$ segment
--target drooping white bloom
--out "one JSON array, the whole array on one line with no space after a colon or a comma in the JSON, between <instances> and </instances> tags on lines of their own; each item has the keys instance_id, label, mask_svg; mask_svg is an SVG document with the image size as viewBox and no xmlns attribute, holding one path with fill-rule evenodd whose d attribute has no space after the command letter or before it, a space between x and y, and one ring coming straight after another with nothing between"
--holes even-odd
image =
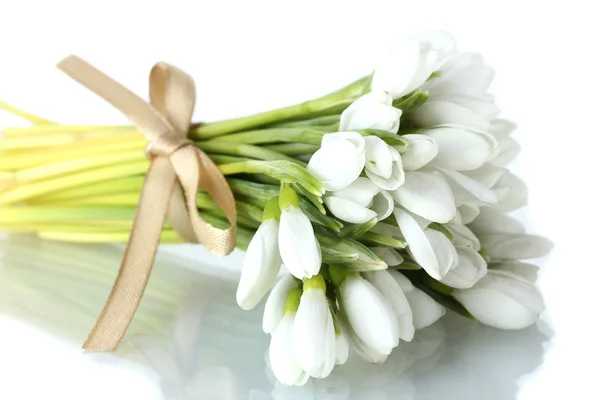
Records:
<instances>
[{"instance_id":1,"label":"drooping white bloom","mask_svg":"<svg viewBox=\"0 0 600 400\"><path fill-rule=\"evenodd\" d=\"M340 301L351 331L370 349L380 355L387 356L399 344L399 334L398 319L387 299L370 283L359 275L353 275L347 277L340 286Z\"/></svg>"},{"instance_id":2,"label":"drooping white bloom","mask_svg":"<svg viewBox=\"0 0 600 400\"><path fill-rule=\"evenodd\" d=\"M395 208L394 213L398 225L408 244L410 252L416 262L431 276L435 279L440 280L458 263L458 255L453 244L443 233L427 228L429 222L410 214L406 211L400 208Z\"/></svg>"},{"instance_id":3,"label":"drooping white bloom","mask_svg":"<svg viewBox=\"0 0 600 400\"><path fill-rule=\"evenodd\" d=\"M533 284L536 282L539 269L537 265L515 261L505 261L503 262L495 262L490 264L488 268L495 270L507 272L519 276Z\"/></svg>"},{"instance_id":4,"label":"drooping white bloom","mask_svg":"<svg viewBox=\"0 0 600 400\"><path fill-rule=\"evenodd\" d=\"M421 126L431 126L445 124L455 124L472 127L477 129L486 130L490 128L491 122L500 112L493 102L493 97L487 92L494 76L494 71L488 66L484 64L483 59L480 54L462 53L449 57L438 69L440 76L432 79L423 84L423 89L430 93L429 100L411 114L411 120Z\"/></svg>"},{"instance_id":5,"label":"drooping white bloom","mask_svg":"<svg viewBox=\"0 0 600 400\"><path fill-rule=\"evenodd\" d=\"M399 333L400 340L410 341L414 338L415 329L413 323L413 317L411 308L407 299L400 286L387 270L368 272L364 273L364 277L387 299L398 319Z\"/></svg>"},{"instance_id":6,"label":"drooping white bloom","mask_svg":"<svg viewBox=\"0 0 600 400\"><path fill-rule=\"evenodd\" d=\"M449 169L457 171L472 170L476 169L480 167L491 158L494 151L497 146L497 142L491 137L470 129L457 127L437 127L424 131L428 136L434 139L440 149L435 157L430 164L443 169Z\"/></svg>"},{"instance_id":7,"label":"drooping white bloom","mask_svg":"<svg viewBox=\"0 0 600 400\"><path fill-rule=\"evenodd\" d=\"M487 264L481 255L470 247L456 247L458 258L458 262L456 266L450 269L446 275L441 280L441 282L453 288L466 289L471 287L478 281L486 275L487 271Z\"/></svg>"},{"instance_id":8,"label":"drooping white bloom","mask_svg":"<svg viewBox=\"0 0 600 400\"><path fill-rule=\"evenodd\" d=\"M366 152L365 172L367 176L379 187L384 190L394 190L401 186L405 180L405 175L400 154L396 149L390 146L378 137L374 136L365 136Z\"/></svg>"},{"instance_id":9,"label":"drooping white bloom","mask_svg":"<svg viewBox=\"0 0 600 400\"><path fill-rule=\"evenodd\" d=\"M241 276L236 296L237 301L240 307L247 310L254 308L273 286L281 266L282 262L279 250L278 240L279 222L275 219L268 219L259 226L248 247L243 263Z\"/></svg>"},{"instance_id":10,"label":"drooping white bloom","mask_svg":"<svg viewBox=\"0 0 600 400\"><path fill-rule=\"evenodd\" d=\"M451 221L456 216L456 209L453 192L444 178L433 173L420 171L407 171L404 184L391 193L397 204L418 215L430 221L443 223Z\"/></svg>"},{"instance_id":11,"label":"drooping white bloom","mask_svg":"<svg viewBox=\"0 0 600 400\"><path fill-rule=\"evenodd\" d=\"M280 200L281 214L278 240L281 257L285 266L286 266L290 273L299 279L309 278L315 275L320 271L322 258L321 248L315 236L313 226L308 218L299 207L298 198L296 194L290 187L282 189L280 196Z\"/></svg>"},{"instance_id":12,"label":"drooping white bloom","mask_svg":"<svg viewBox=\"0 0 600 400\"><path fill-rule=\"evenodd\" d=\"M547 238L535 235L523 234L498 233L486 234L480 236L481 245L486 251L492 260L516 260L537 258L547 256L553 248L553 243Z\"/></svg>"},{"instance_id":13,"label":"drooping white bloom","mask_svg":"<svg viewBox=\"0 0 600 400\"><path fill-rule=\"evenodd\" d=\"M409 141L409 145L402 157L403 167L405 171L417 170L430 163L436 156L439 150L439 147L433 138L424 134L408 134L401 136Z\"/></svg>"},{"instance_id":14,"label":"drooping white bloom","mask_svg":"<svg viewBox=\"0 0 600 400\"><path fill-rule=\"evenodd\" d=\"M297 363L312 376L318 378L326 378L334 368L336 359L336 338L333 320L325 293L325 283L320 274L304 282L304 290L294 322L292 336L293 356Z\"/></svg>"},{"instance_id":15,"label":"drooping white bloom","mask_svg":"<svg viewBox=\"0 0 600 400\"><path fill-rule=\"evenodd\" d=\"M364 223L376 217L380 220L387 218L393 212L394 203L390 194L379 189L369 178L360 177L347 187L341 190L327 193L324 198L324 202L333 215L344 221L357 224Z\"/></svg>"},{"instance_id":16,"label":"drooping white bloom","mask_svg":"<svg viewBox=\"0 0 600 400\"><path fill-rule=\"evenodd\" d=\"M263 319L263 331L266 333L272 334L275 330L283 317L285 302L289 292L298 286L298 284L295 280L292 275L286 275L277 282L269 295L265 304Z\"/></svg>"},{"instance_id":17,"label":"drooping white bloom","mask_svg":"<svg viewBox=\"0 0 600 400\"><path fill-rule=\"evenodd\" d=\"M309 162L307 169L311 174L321 182L326 190L331 191L341 190L349 185L357 179L365 166L365 139L358 132L338 132L324 135L321 144L321 148L314 153Z\"/></svg>"},{"instance_id":18,"label":"drooping white bloom","mask_svg":"<svg viewBox=\"0 0 600 400\"><path fill-rule=\"evenodd\" d=\"M454 292L454 296L476 319L487 325L502 329L521 329L534 324L545 307L542 297L537 288L530 282L509 272L490 269L486 275L470 289L458 290Z\"/></svg>"},{"instance_id":19,"label":"drooping white bloom","mask_svg":"<svg viewBox=\"0 0 600 400\"><path fill-rule=\"evenodd\" d=\"M413 318L413 322L415 329L421 329L430 326L446 314L446 309L421 290L415 287L414 286L411 281L399 272L391 269L389 272L399 285L406 296L412 310Z\"/></svg>"},{"instance_id":20,"label":"drooping white bloom","mask_svg":"<svg viewBox=\"0 0 600 400\"><path fill-rule=\"evenodd\" d=\"M389 93L382 91L374 91L360 97L342 112L339 127L339 131L353 131L365 129L376 129L386 131L392 133L397 133L400 125L400 119L402 111L392 106L393 98Z\"/></svg>"},{"instance_id":21,"label":"drooping white bloom","mask_svg":"<svg viewBox=\"0 0 600 400\"><path fill-rule=\"evenodd\" d=\"M431 75L439 64L441 59L445 58L454 51L454 42L451 36L443 32L432 32L427 35L416 36L405 41L395 50L389 52L381 64L375 71L371 86L373 91L385 91L389 93L395 98L399 98L421 86Z\"/></svg>"},{"instance_id":22,"label":"drooping white bloom","mask_svg":"<svg viewBox=\"0 0 600 400\"><path fill-rule=\"evenodd\" d=\"M292 338L293 326L296 312L288 312L282 318L272 336L269 351L270 366L275 376L280 382L289 386L302 386L307 382L310 376L307 372L303 370L295 360L292 353Z\"/></svg>"}]
</instances>

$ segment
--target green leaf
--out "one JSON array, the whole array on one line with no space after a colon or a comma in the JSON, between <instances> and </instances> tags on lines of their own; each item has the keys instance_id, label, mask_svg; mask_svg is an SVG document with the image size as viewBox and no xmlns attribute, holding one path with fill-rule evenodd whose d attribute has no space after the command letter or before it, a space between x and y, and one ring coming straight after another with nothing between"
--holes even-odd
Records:
<instances>
[{"instance_id":1,"label":"green leaf","mask_svg":"<svg viewBox=\"0 0 600 400\"><path fill-rule=\"evenodd\" d=\"M368 248L355 240L346 238L341 238L334 233L318 226L315 226L315 232L324 252L332 250L338 255L343 255L349 258L347 262L339 263L352 270L362 272L386 269L387 265Z\"/></svg>"},{"instance_id":2,"label":"green leaf","mask_svg":"<svg viewBox=\"0 0 600 400\"><path fill-rule=\"evenodd\" d=\"M309 201L318 209L320 213L325 215L326 211L323 205L323 201L322 197L314 195L307 190L302 186L298 184L292 184L293 189L303 196Z\"/></svg>"},{"instance_id":3,"label":"green leaf","mask_svg":"<svg viewBox=\"0 0 600 400\"><path fill-rule=\"evenodd\" d=\"M328 228L335 232L339 232L343 226L343 224L337 220L329 216L323 214L310 202L305 198L300 196L300 207L307 217L314 223Z\"/></svg>"},{"instance_id":4,"label":"green leaf","mask_svg":"<svg viewBox=\"0 0 600 400\"><path fill-rule=\"evenodd\" d=\"M391 268L398 270L418 270L422 269L422 268L419 264L409 261L405 261L400 264Z\"/></svg>"}]
</instances>

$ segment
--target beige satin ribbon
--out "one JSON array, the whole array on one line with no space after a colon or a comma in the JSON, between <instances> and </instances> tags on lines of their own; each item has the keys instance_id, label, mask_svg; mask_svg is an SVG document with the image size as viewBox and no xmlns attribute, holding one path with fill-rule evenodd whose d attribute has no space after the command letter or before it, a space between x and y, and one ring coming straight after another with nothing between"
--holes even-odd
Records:
<instances>
[{"instance_id":1,"label":"beige satin ribbon","mask_svg":"<svg viewBox=\"0 0 600 400\"><path fill-rule=\"evenodd\" d=\"M188 242L200 243L214 253L221 255L229 254L235 248L236 224L236 211L234 197L222 173L207 155L197 148L187 137L195 101L195 86L192 78L181 70L165 63L157 63L150 73L150 104L84 61L74 56L70 56L58 64L58 68L125 114L149 142L147 153L151 163L141 194L129 241L120 270L102 313L83 346L88 351L112 351L117 347L125 333L137 309L150 275L166 216L179 235ZM199 187L203 187L224 212L231 225L227 230L218 229L205 222L197 212L196 198Z\"/></svg>"}]
</instances>

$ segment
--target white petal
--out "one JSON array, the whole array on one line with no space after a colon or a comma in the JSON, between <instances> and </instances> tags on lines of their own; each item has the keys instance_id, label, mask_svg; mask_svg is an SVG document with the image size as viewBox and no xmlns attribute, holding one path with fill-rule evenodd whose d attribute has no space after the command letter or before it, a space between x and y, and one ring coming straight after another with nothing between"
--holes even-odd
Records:
<instances>
[{"instance_id":1,"label":"white petal","mask_svg":"<svg viewBox=\"0 0 600 400\"><path fill-rule=\"evenodd\" d=\"M365 207L369 207L373 200L373 197L379 192L379 188L367 178L363 177L359 177L346 188L330 193L333 196L350 200Z\"/></svg>"},{"instance_id":2,"label":"white petal","mask_svg":"<svg viewBox=\"0 0 600 400\"><path fill-rule=\"evenodd\" d=\"M405 295L399 285L388 271L382 270L383 271L369 272L364 273L365 278L387 299L398 319L399 333L400 340L410 341L414 338L415 329L413 325L413 318L411 308Z\"/></svg>"},{"instance_id":3,"label":"white petal","mask_svg":"<svg viewBox=\"0 0 600 400\"><path fill-rule=\"evenodd\" d=\"M323 291L319 289L309 289L302 294L299 307L294 320L292 335L292 353L299 366L313 376L324 374L329 375L333 367L335 359L335 333L333 328L333 324L327 300ZM329 371L323 371L323 367L326 363L331 365ZM329 362L328 355L333 361ZM330 347L326 348L328 344Z\"/></svg>"},{"instance_id":4,"label":"white petal","mask_svg":"<svg viewBox=\"0 0 600 400\"><path fill-rule=\"evenodd\" d=\"M356 180L364 168L365 159L364 148L364 140L361 135L355 132L339 132L337 133L324 135L321 148L312 156L306 169L322 183L326 190L331 191L340 190L346 187Z\"/></svg>"},{"instance_id":5,"label":"white petal","mask_svg":"<svg viewBox=\"0 0 600 400\"><path fill-rule=\"evenodd\" d=\"M455 246L463 246L472 248L477 251L481 250L481 246L479 240L471 230L465 226L461 224L455 223L449 223L444 226L451 232L453 236L453 241L452 241Z\"/></svg>"},{"instance_id":6,"label":"white petal","mask_svg":"<svg viewBox=\"0 0 600 400\"><path fill-rule=\"evenodd\" d=\"M402 166L402 162L398 154L397 159L393 162L392 167L392 176L388 179L384 178L378 175L367 169L366 174L379 188L390 191L396 189L402 185L405 181L405 173ZM388 146L390 152L397 152L397 150Z\"/></svg>"},{"instance_id":7,"label":"white petal","mask_svg":"<svg viewBox=\"0 0 600 400\"><path fill-rule=\"evenodd\" d=\"M425 233L435 254L438 267L436 273L436 277L438 272L443 277L447 274L450 269L457 265L458 261L458 255L456 249L450 240L441 232L426 228ZM434 275L433 277L437 279Z\"/></svg>"},{"instance_id":8,"label":"white petal","mask_svg":"<svg viewBox=\"0 0 600 400\"><path fill-rule=\"evenodd\" d=\"M278 281L269 295L265 305L263 320L263 331L266 333L272 334L279 324L284 314L284 308L286 299L290 291L298 286L297 283L291 275L286 275Z\"/></svg>"},{"instance_id":9,"label":"white petal","mask_svg":"<svg viewBox=\"0 0 600 400\"><path fill-rule=\"evenodd\" d=\"M321 257L318 242L315 245L315 237L313 228L310 221L298 207L291 206L288 210L282 210L280 221L279 236L279 246L282 260L290 272L299 279L309 278L318 273L321 267Z\"/></svg>"},{"instance_id":10,"label":"white petal","mask_svg":"<svg viewBox=\"0 0 600 400\"><path fill-rule=\"evenodd\" d=\"M443 316L446 314L446 309L421 290L415 287L412 291L405 292L413 313L413 322L415 329L422 329L431 325L439 320Z\"/></svg>"},{"instance_id":11,"label":"white petal","mask_svg":"<svg viewBox=\"0 0 600 400\"><path fill-rule=\"evenodd\" d=\"M342 284L340 290L342 298L341 299L350 327L365 344L380 354L389 354L399 343L399 332L398 321L389 303L375 287L360 276L349 276Z\"/></svg>"},{"instance_id":12,"label":"white petal","mask_svg":"<svg viewBox=\"0 0 600 400\"><path fill-rule=\"evenodd\" d=\"M397 133L400 125L401 110L396 108L391 105L393 100L392 96L385 92L371 92L359 98L346 109L342 112L339 129L342 131L350 131L368 129L374 129L383 130L392 133Z\"/></svg>"},{"instance_id":13,"label":"white petal","mask_svg":"<svg viewBox=\"0 0 600 400\"><path fill-rule=\"evenodd\" d=\"M370 230L379 234L398 240L405 240L398 226L385 223L379 222Z\"/></svg>"},{"instance_id":14,"label":"white petal","mask_svg":"<svg viewBox=\"0 0 600 400\"><path fill-rule=\"evenodd\" d=\"M466 224L470 224L480 213L480 208L477 206L473 204L463 204L459 206L458 207L458 211L459 211L461 215L462 223Z\"/></svg>"},{"instance_id":15,"label":"white petal","mask_svg":"<svg viewBox=\"0 0 600 400\"><path fill-rule=\"evenodd\" d=\"M532 284L536 282L539 270L538 266L533 264L513 261L515 262L503 262L493 263L489 265L490 269L502 271L511 273L519 276L528 281L532 283Z\"/></svg>"},{"instance_id":16,"label":"white petal","mask_svg":"<svg viewBox=\"0 0 600 400\"><path fill-rule=\"evenodd\" d=\"M493 189L500 188L506 189L506 195L498 196L500 201L495 207L499 210L506 212L515 210L527 204L528 194L528 189L525 183L517 176L507 171L499 180Z\"/></svg>"},{"instance_id":17,"label":"white petal","mask_svg":"<svg viewBox=\"0 0 600 400\"><path fill-rule=\"evenodd\" d=\"M437 156L433 159L432 164L441 168L446 168L459 171L466 170L472 170L481 167L489 158L491 153L491 149L487 141L478 133L465 129L449 128L445 127L427 130L427 135L433 138L439 146L439 150Z\"/></svg>"},{"instance_id":18,"label":"white petal","mask_svg":"<svg viewBox=\"0 0 600 400\"><path fill-rule=\"evenodd\" d=\"M381 139L375 136L367 136L365 139L366 148L365 152L366 156L366 160L365 167L367 171L370 171L380 176L385 179L389 179L392 174L392 165L393 161L392 156L389 150L389 146Z\"/></svg>"},{"instance_id":19,"label":"white petal","mask_svg":"<svg viewBox=\"0 0 600 400\"><path fill-rule=\"evenodd\" d=\"M398 98L411 91L415 76L419 74L419 70L422 62L420 43L404 41L395 51L390 51L376 69L373 76L371 87L373 91L384 91L390 93L394 98Z\"/></svg>"},{"instance_id":20,"label":"white petal","mask_svg":"<svg viewBox=\"0 0 600 400\"><path fill-rule=\"evenodd\" d=\"M241 308L248 310L254 308L258 303L268 292L273 287L282 263L279 251L278 240L278 236L279 222L273 219L262 222L249 245L246 253L244 259L240 281L236 296L237 301Z\"/></svg>"},{"instance_id":21,"label":"white petal","mask_svg":"<svg viewBox=\"0 0 600 400\"><path fill-rule=\"evenodd\" d=\"M494 165L501 166L505 166L511 163L519 154L521 150L521 147L518 142L514 139L510 137L506 137L498 141L499 146L498 150L498 154L491 161Z\"/></svg>"},{"instance_id":22,"label":"white petal","mask_svg":"<svg viewBox=\"0 0 600 400\"><path fill-rule=\"evenodd\" d=\"M459 261L457 265L449 271L447 275L441 280L441 282L451 287L461 289L466 289L471 287L485 275L487 271L487 266L485 261L477 252L472 249L466 248L457 248Z\"/></svg>"},{"instance_id":23,"label":"white petal","mask_svg":"<svg viewBox=\"0 0 600 400\"><path fill-rule=\"evenodd\" d=\"M431 30L418 33L410 37L410 39L420 42L429 42L436 51L437 52L438 62L456 53L456 45L454 37L447 32L438 30Z\"/></svg>"},{"instance_id":24,"label":"white petal","mask_svg":"<svg viewBox=\"0 0 600 400\"><path fill-rule=\"evenodd\" d=\"M452 191L444 178L430 173L418 171L407 171L404 184L391 194L396 202L412 212L425 218L431 221L444 223L453 219L456 213L456 208Z\"/></svg>"},{"instance_id":25,"label":"white petal","mask_svg":"<svg viewBox=\"0 0 600 400\"><path fill-rule=\"evenodd\" d=\"M404 261L403 257L395 250L390 248L375 247L377 248L371 248L372 251L390 267L399 265Z\"/></svg>"},{"instance_id":26,"label":"white petal","mask_svg":"<svg viewBox=\"0 0 600 400\"><path fill-rule=\"evenodd\" d=\"M348 358L349 354L349 347L350 345L347 331L345 325L341 323L338 323L340 332L336 336L336 364L341 365L345 364Z\"/></svg>"},{"instance_id":27,"label":"white petal","mask_svg":"<svg viewBox=\"0 0 600 400\"><path fill-rule=\"evenodd\" d=\"M493 204L498 202L498 198L494 192L480 183L458 172L448 169L442 169L441 171L450 178L448 182L452 188L459 187L466 191L477 199L485 203Z\"/></svg>"},{"instance_id":28,"label":"white petal","mask_svg":"<svg viewBox=\"0 0 600 400\"><path fill-rule=\"evenodd\" d=\"M454 297L476 318L483 323L501 329L522 329L535 323L544 309L543 300L538 290L530 283L523 279L517 278L511 274L501 271L489 270L487 275L483 278L470 289L458 290L454 293Z\"/></svg>"},{"instance_id":29,"label":"white petal","mask_svg":"<svg viewBox=\"0 0 600 400\"><path fill-rule=\"evenodd\" d=\"M475 113L482 116L487 119L491 119L497 116L500 112L500 110L491 99L485 99L480 97L456 93L434 93L429 98L430 100L439 101L445 101L453 103L469 109Z\"/></svg>"},{"instance_id":30,"label":"white petal","mask_svg":"<svg viewBox=\"0 0 600 400\"><path fill-rule=\"evenodd\" d=\"M516 219L506 214L501 212L494 208L487 207L483 207L477 218L470 224L470 228L478 235L494 233L502 233L521 234L525 233L525 227Z\"/></svg>"},{"instance_id":31,"label":"white petal","mask_svg":"<svg viewBox=\"0 0 600 400\"><path fill-rule=\"evenodd\" d=\"M507 171L505 168L499 167L490 163L486 163L480 167L474 170L468 171L463 171L462 173L470 178L475 180L480 183L484 186L490 188L494 187L502 177Z\"/></svg>"},{"instance_id":32,"label":"white petal","mask_svg":"<svg viewBox=\"0 0 600 400\"><path fill-rule=\"evenodd\" d=\"M411 215L399 208L395 208L394 213L401 231L408 244L411 253L416 262L432 277L439 280L443 277L442 272L439 267L434 250L425 231L419 225Z\"/></svg>"},{"instance_id":33,"label":"white petal","mask_svg":"<svg viewBox=\"0 0 600 400\"><path fill-rule=\"evenodd\" d=\"M489 132L493 135L498 139L505 137L512 133L517 127L515 123L511 121L503 119L495 119L491 121Z\"/></svg>"},{"instance_id":34,"label":"white petal","mask_svg":"<svg viewBox=\"0 0 600 400\"><path fill-rule=\"evenodd\" d=\"M394 201L390 193L386 191L380 191L373 199L373 203L370 208L377 213L377 217L380 221L385 219L391 215L393 211L394 207Z\"/></svg>"},{"instance_id":35,"label":"white petal","mask_svg":"<svg viewBox=\"0 0 600 400\"><path fill-rule=\"evenodd\" d=\"M490 124L486 118L475 113L471 110L465 107L446 101L434 101L426 101L421 107L410 113L410 119L416 124L421 127L433 126L443 124L452 123L483 130L487 130Z\"/></svg>"},{"instance_id":36,"label":"white petal","mask_svg":"<svg viewBox=\"0 0 600 400\"><path fill-rule=\"evenodd\" d=\"M431 162L437 154L439 150L439 147L433 138L423 134L408 134L401 137L409 140L409 144L408 148L402 157L403 166L405 170L416 170Z\"/></svg>"},{"instance_id":37,"label":"white petal","mask_svg":"<svg viewBox=\"0 0 600 400\"><path fill-rule=\"evenodd\" d=\"M492 260L507 260L530 259L543 257L549 254L554 247L552 242L548 239L537 235L517 234L506 234L498 233L496 234L488 234L480 235L481 244Z\"/></svg>"},{"instance_id":38,"label":"white petal","mask_svg":"<svg viewBox=\"0 0 600 400\"><path fill-rule=\"evenodd\" d=\"M271 368L276 378L282 383L288 385L295 385L299 380L304 372L300 366L294 360L292 354L292 329L295 313L290 312L285 315L272 335L269 351L270 362Z\"/></svg>"},{"instance_id":39,"label":"white petal","mask_svg":"<svg viewBox=\"0 0 600 400\"><path fill-rule=\"evenodd\" d=\"M377 213L350 200L345 199L332 196L324 197L324 202L333 215L342 220L348 222L358 224L364 223L378 216Z\"/></svg>"}]
</instances>

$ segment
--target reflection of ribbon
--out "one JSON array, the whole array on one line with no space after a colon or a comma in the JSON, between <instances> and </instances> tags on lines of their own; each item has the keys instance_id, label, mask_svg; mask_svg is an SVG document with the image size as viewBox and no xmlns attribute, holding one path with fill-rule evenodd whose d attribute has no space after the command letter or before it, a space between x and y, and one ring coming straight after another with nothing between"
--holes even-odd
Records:
<instances>
[{"instance_id":1,"label":"reflection of ribbon","mask_svg":"<svg viewBox=\"0 0 600 400\"><path fill-rule=\"evenodd\" d=\"M150 104L81 59L70 55L57 66L65 73L104 99L127 116L149 142L147 154L151 162L141 194L126 253L111 293L99 318L83 347L87 350L98 351L111 351L117 347L132 320L147 284L159 243L166 215L174 229L185 241L202 244L216 254L225 255L231 252L235 246L236 226L236 213L234 197L222 173L207 155L197 148L187 137L195 101L195 87L192 78L181 70L164 63L157 63L150 73ZM199 186L205 189L224 212L231 225L227 230L220 230L205 222L197 212L196 199Z\"/></svg>"}]
</instances>

